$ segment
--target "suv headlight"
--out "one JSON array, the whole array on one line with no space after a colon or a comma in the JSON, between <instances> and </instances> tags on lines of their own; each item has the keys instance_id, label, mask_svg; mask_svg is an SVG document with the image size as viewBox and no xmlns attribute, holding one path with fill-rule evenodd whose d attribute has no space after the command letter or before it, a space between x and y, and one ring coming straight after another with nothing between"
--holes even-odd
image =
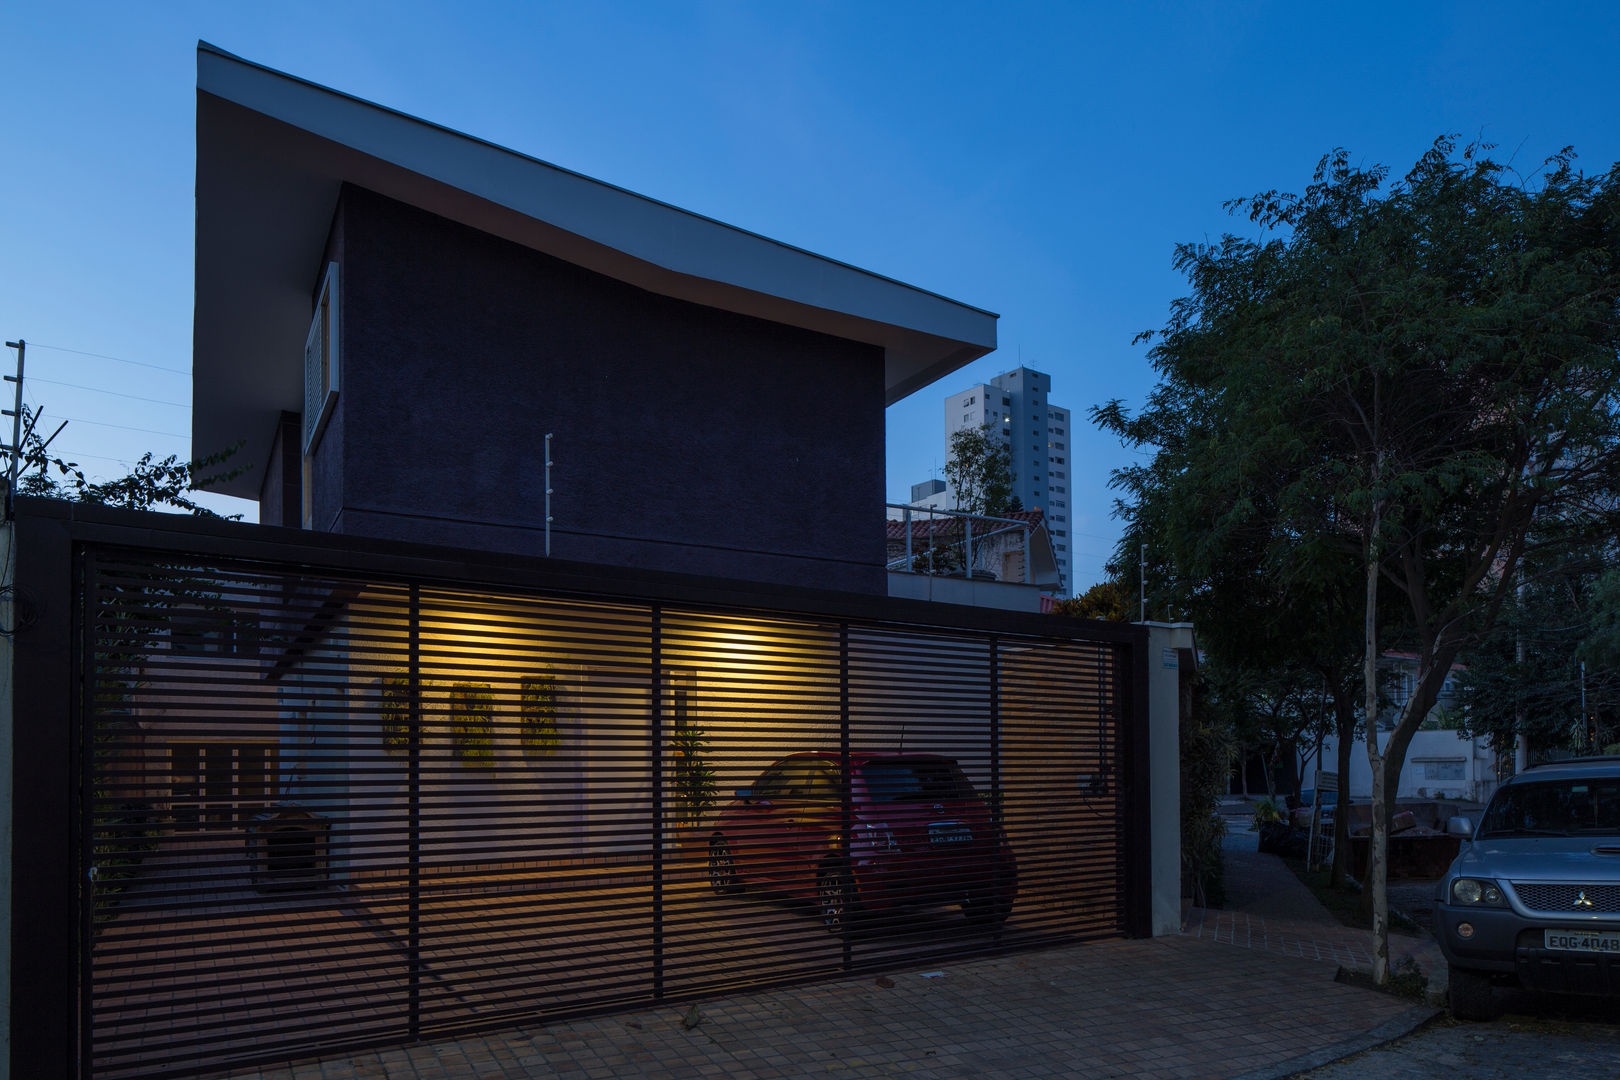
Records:
<instances>
[{"instance_id":1,"label":"suv headlight","mask_svg":"<svg viewBox=\"0 0 1620 1080\"><path fill-rule=\"evenodd\" d=\"M1458 878L1452 884L1450 892L1452 901L1458 904L1472 906L1505 906L1505 899L1497 883L1488 879Z\"/></svg>"}]
</instances>

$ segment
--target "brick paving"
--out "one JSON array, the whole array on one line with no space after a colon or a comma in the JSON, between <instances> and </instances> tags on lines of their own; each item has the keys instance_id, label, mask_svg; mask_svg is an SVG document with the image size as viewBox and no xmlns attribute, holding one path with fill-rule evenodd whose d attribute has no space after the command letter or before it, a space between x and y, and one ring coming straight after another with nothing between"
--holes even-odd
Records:
<instances>
[{"instance_id":1,"label":"brick paving","mask_svg":"<svg viewBox=\"0 0 1620 1080\"><path fill-rule=\"evenodd\" d=\"M540 1080L640 1076L664 1080L746 1077L1088 1078L1127 1077L1172 1080L1252 1080L1280 1077L1347 1056L1404 1034L1435 1014L1432 1008L1333 981L1338 968L1368 960L1364 934L1340 928L1274 857L1246 851L1236 838L1227 875L1234 884L1234 911L1199 913L1185 935L1152 940L1106 942L713 999L591 1019L580 1019L233 1074L231 1080Z\"/></svg>"},{"instance_id":2,"label":"brick paving","mask_svg":"<svg viewBox=\"0 0 1620 1080\"><path fill-rule=\"evenodd\" d=\"M1169 1080L1280 1076L1399 1036L1433 1013L1399 999L1333 982L1333 965L1180 937L1074 946L918 971L704 1001L696 1006L672 1006L237 1074L235 1080L538 1080L634 1076L675 1079L713 1077L888 1077L950 1078L1133 1077Z\"/></svg>"},{"instance_id":3,"label":"brick paving","mask_svg":"<svg viewBox=\"0 0 1620 1080\"><path fill-rule=\"evenodd\" d=\"M1225 910L1192 910L1184 933L1199 939L1332 963L1355 972L1372 972L1372 938L1370 932L1342 926L1316 899L1278 857L1256 851L1256 836L1234 825L1222 847L1229 895ZM1393 969L1400 972L1408 961L1428 979L1431 1000L1443 1000L1446 973L1444 957L1433 939L1390 933L1390 960Z\"/></svg>"}]
</instances>

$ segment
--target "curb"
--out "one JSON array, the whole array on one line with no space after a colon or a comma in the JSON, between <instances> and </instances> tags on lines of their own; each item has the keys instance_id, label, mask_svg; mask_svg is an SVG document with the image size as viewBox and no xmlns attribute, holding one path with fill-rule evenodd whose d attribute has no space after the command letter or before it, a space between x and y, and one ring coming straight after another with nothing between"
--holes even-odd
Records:
<instances>
[{"instance_id":1,"label":"curb","mask_svg":"<svg viewBox=\"0 0 1620 1080\"><path fill-rule=\"evenodd\" d=\"M1391 1042L1411 1034L1440 1016L1443 1011L1425 1006L1415 1006L1360 1035L1272 1066L1231 1077L1227 1080L1281 1080L1352 1056Z\"/></svg>"}]
</instances>

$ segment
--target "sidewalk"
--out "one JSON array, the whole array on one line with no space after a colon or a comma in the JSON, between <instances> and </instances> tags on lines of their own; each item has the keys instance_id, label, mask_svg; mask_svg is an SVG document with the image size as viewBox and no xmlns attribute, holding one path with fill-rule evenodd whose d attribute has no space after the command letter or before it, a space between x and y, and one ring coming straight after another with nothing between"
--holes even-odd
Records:
<instances>
[{"instance_id":1,"label":"sidewalk","mask_svg":"<svg viewBox=\"0 0 1620 1080\"><path fill-rule=\"evenodd\" d=\"M1434 1014L1433 1008L1333 981L1339 965L1370 968L1367 934L1340 927L1275 857L1254 852L1252 834L1228 838L1230 911L1197 912L1186 934L1166 938L1069 946L1011 956L703 1001L695 1011L685 1004L341 1057L235 1075L240 1080L537 1080L634 1076L665 1080L723 1077L884 1077L953 1078L1142 1077L1152 1080L1271 1080L1325 1063L1403 1035ZM1432 961L1419 942L1393 944L1392 957L1409 951L1432 976Z\"/></svg>"},{"instance_id":2,"label":"sidewalk","mask_svg":"<svg viewBox=\"0 0 1620 1080\"><path fill-rule=\"evenodd\" d=\"M1225 910L1192 910L1184 933L1203 940L1261 950L1282 955L1330 962L1356 972L1372 972L1372 938L1369 931L1346 928L1315 900L1314 896L1276 856L1257 852L1258 836L1234 820L1222 846L1228 896ZM1390 933L1389 952L1392 971L1400 972L1409 961L1428 979L1429 1001L1443 1005L1447 974L1444 956L1432 938Z\"/></svg>"}]
</instances>

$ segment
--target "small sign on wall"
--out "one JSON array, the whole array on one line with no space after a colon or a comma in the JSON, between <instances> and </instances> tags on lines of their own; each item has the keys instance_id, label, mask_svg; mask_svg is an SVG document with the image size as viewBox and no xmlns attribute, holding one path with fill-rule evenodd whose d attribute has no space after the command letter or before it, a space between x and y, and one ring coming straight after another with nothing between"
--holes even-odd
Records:
<instances>
[{"instance_id":1,"label":"small sign on wall","mask_svg":"<svg viewBox=\"0 0 1620 1080\"><path fill-rule=\"evenodd\" d=\"M1178 668L1178 662L1177 651L1172 648L1162 648L1162 667L1173 669Z\"/></svg>"}]
</instances>

